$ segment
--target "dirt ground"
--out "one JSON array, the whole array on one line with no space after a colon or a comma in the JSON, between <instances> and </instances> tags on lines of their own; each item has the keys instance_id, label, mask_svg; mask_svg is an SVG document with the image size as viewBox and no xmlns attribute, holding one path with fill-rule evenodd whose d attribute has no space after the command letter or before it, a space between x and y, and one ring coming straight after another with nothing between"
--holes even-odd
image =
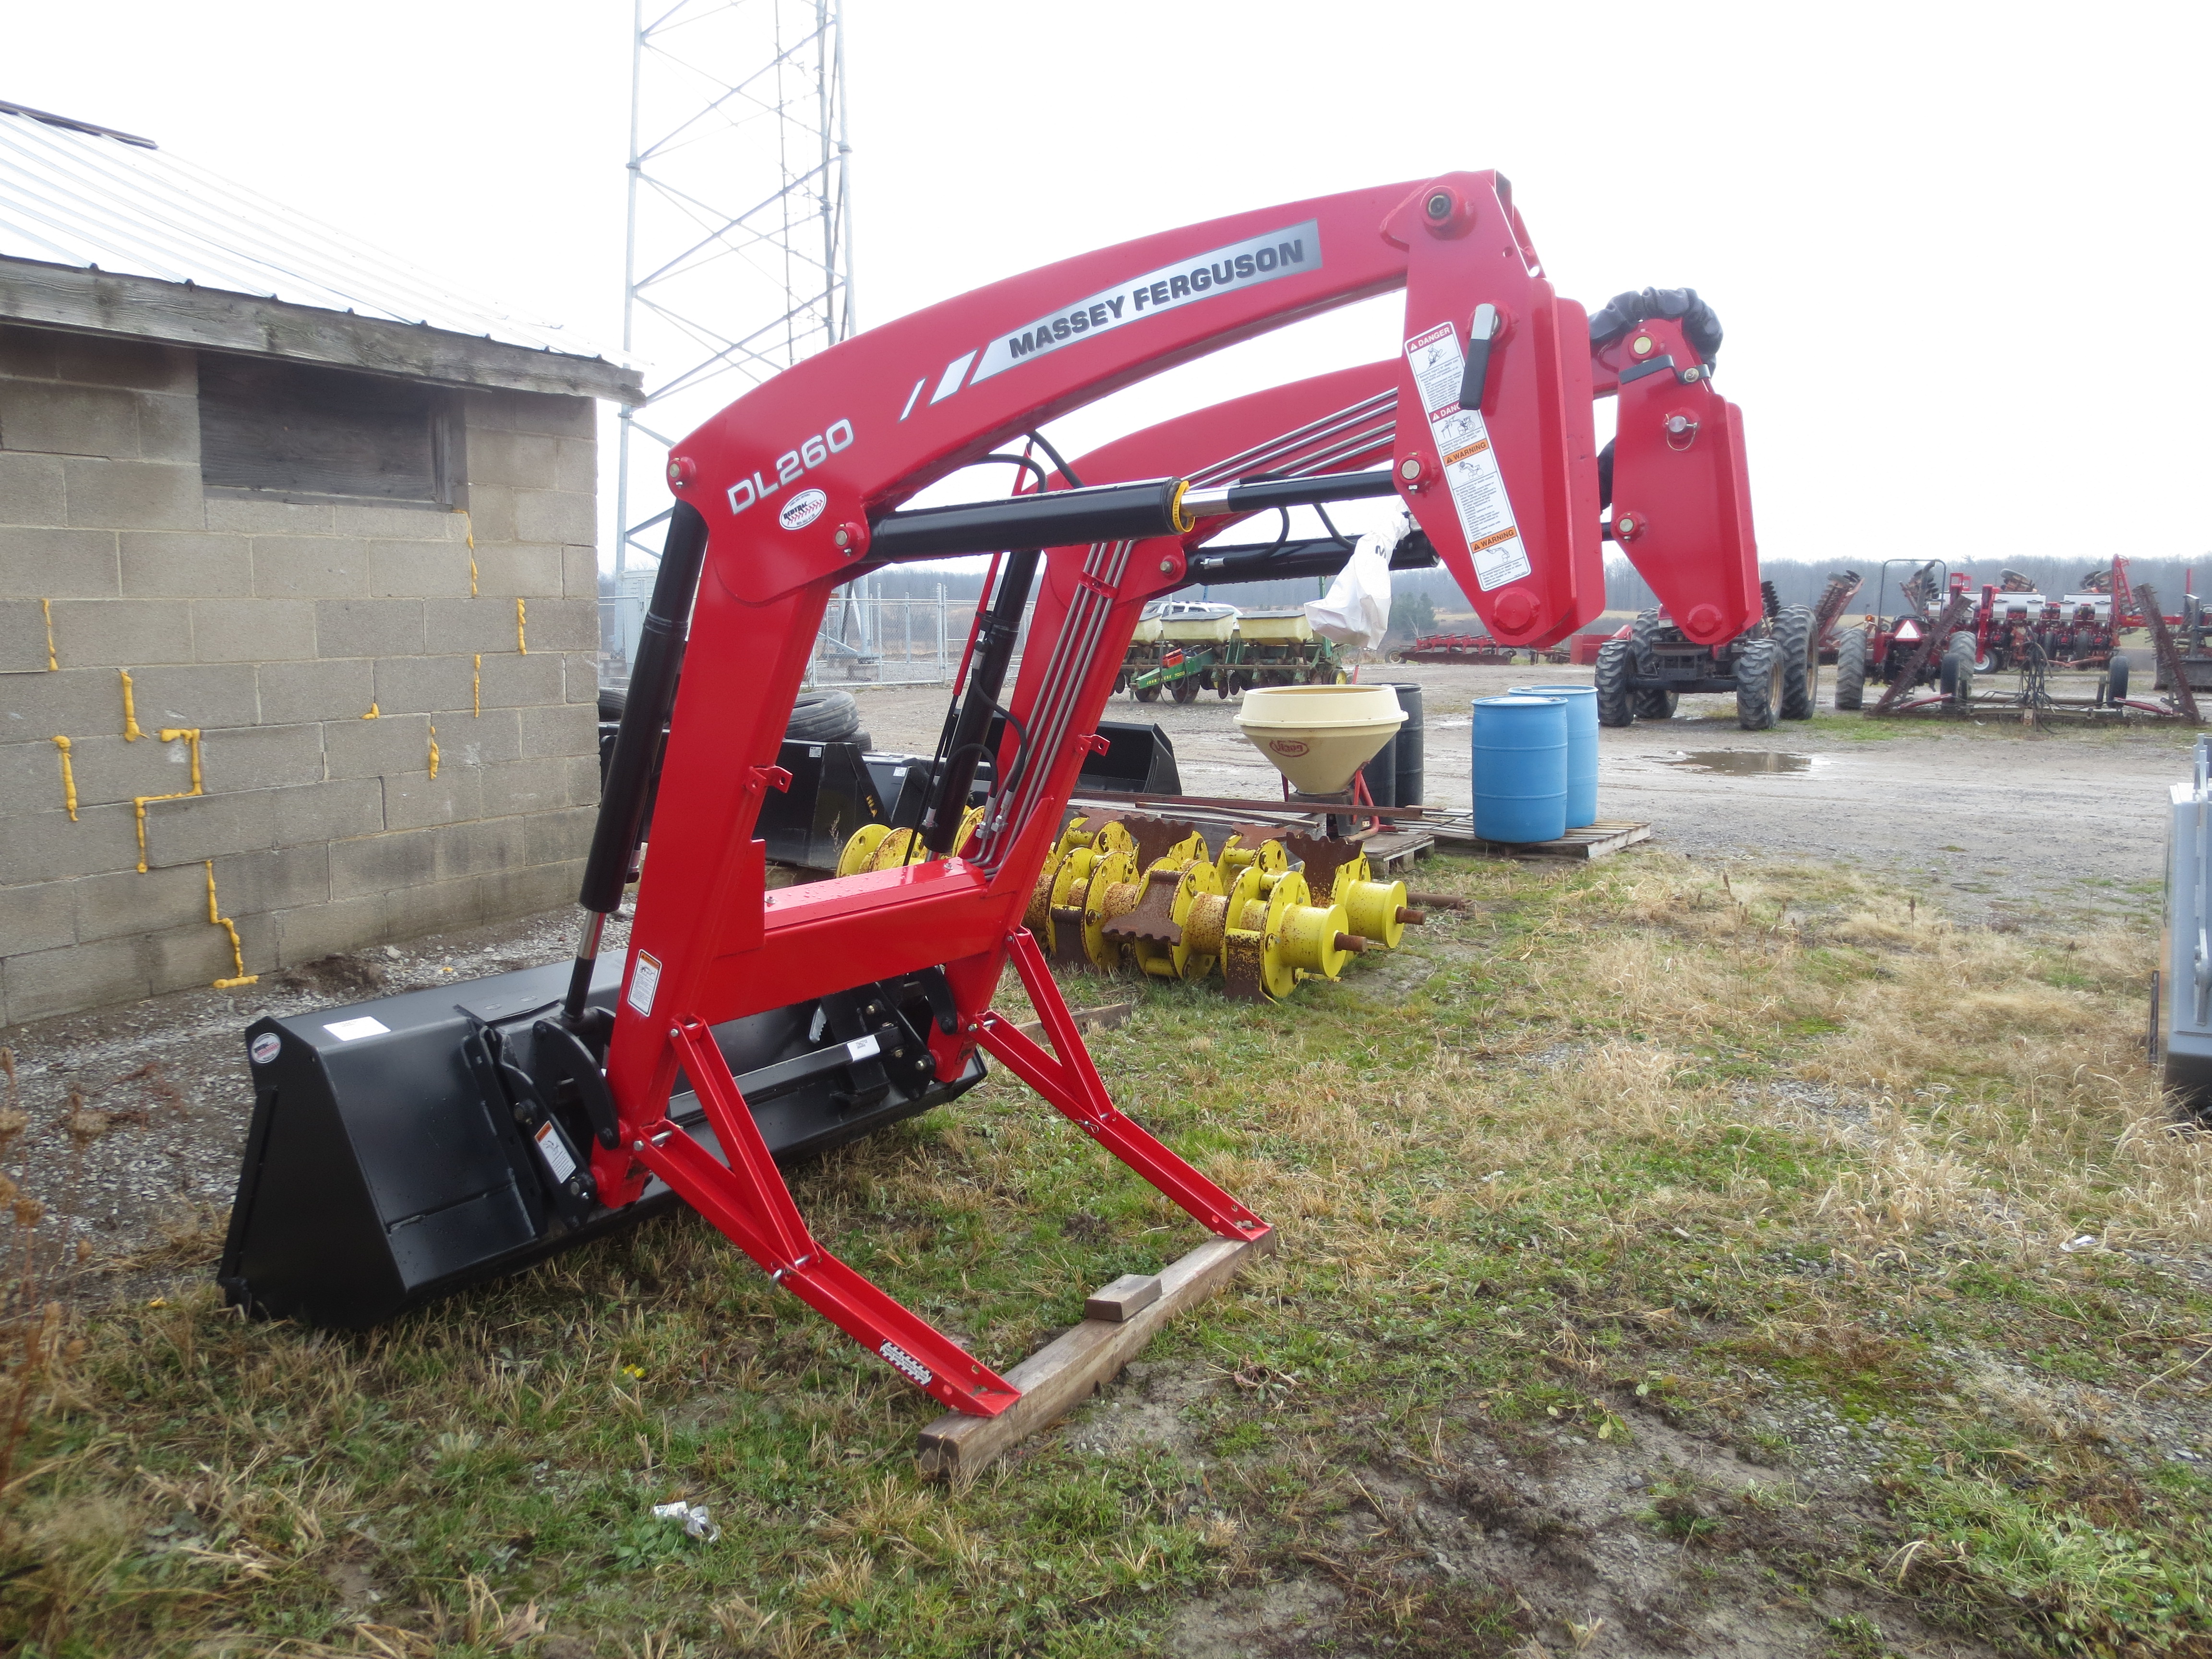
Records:
<instances>
[{"instance_id":1,"label":"dirt ground","mask_svg":"<svg viewBox=\"0 0 2212 1659\"><path fill-rule=\"evenodd\" d=\"M2163 793L2186 771L2189 735L2171 730L2033 732L1990 720L1977 726L1881 724L1833 714L1756 734L1740 732L1724 699L1691 698L1674 720L1601 734L1601 816L1650 823L1656 847L1710 860L1775 856L1851 863L1935 896L1960 917L2043 929L2088 915L2154 916L2160 899ZM14 1053L30 1129L18 1149L32 1188L58 1194L95 1250L76 1284L82 1299L154 1296L177 1275L209 1273L234 1183L250 1105L240 1033L262 1013L291 1014L559 958L571 948L571 917L564 912L372 950L228 992L192 991L0 1032ZM1425 687L1429 803L1463 804L1469 794L1468 702L1528 682L1586 683L1589 670L1398 666L1379 672ZM1272 795L1274 776L1237 734L1233 706L1209 696L1189 706L1115 699L1111 718L1157 720L1175 742L1186 791L1195 793ZM1269 1650L1310 1620L1326 1627L1331 1592L1302 1589L1312 1604L1241 1595L1191 1605L1179 1618L1170 1650L1191 1656ZM1605 1532L1645 1494L1657 1468L1609 1451L1596 1475L1530 1477L1522 1498ZM863 720L879 749L928 749L945 708L940 689L857 689ZM1066 1431L1092 1437L1136 1430L1147 1393L1138 1376ZM1753 1619L1710 1652L1822 1652ZM107 1133L76 1151L60 1126L74 1108L107 1115ZM1606 1653L1657 1652L1674 1644L1656 1633L1647 1645L1617 1629ZM1438 1559L1482 1553L1466 1540L1438 1536ZM1171 1409L1139 1431L1173 1436ZM1685 1447L1678 1456L1726 1456L1721 1449Z\"/></svg>"}]
</instances>

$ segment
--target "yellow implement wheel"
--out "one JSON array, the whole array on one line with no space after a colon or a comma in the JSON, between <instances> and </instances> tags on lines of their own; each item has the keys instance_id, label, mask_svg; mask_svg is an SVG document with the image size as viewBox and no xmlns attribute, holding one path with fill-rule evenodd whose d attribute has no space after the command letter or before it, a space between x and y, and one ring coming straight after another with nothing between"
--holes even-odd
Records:
<instances>
[{"instance_id":1,"label":"yellow implement wheel","mask_svg":"<svg viewBox=\"0 0 2212 1659\"><path fill-rule=\"evenodd\" d=\"M1255 866L1263 872L1279 872L1287 866L1287 854L1279 840L1265 839L1248 843L1242 833L1230 837L1224 843L1219 862L1224 890L1232 884L1246 867Z\"/></svg>"},{"instance_id":2,"label":"yellow implement wheel","mask_svg":"<svg viewBox=\"0 0 2212 1659\"><path fill-rule=\"evenodd\" d=\"M1278 955L1292 986L1300 978L1315 975L1336 980L1350 954L1342 945L1347 935L1347 918L1343 907L1332 902L1322 904L1311 903L1303 877L1297 877L1298 893L1285 901L1279 889L1271 905L1271 955Z\"/></svg>"},{"instance_id":3,"label":"yellow implement wheel","mask_svg":"<svg viewBox=\"0 0 2212 1659\"><path fill-rule=\"evenodd\" d=\"M873 868L872 859L880 844L890 833L889 827L882 824L871 823L860 827L848 840L840 854L836 872L839 877L849 876Z\"/></svg>"},{"instance_id":4,"label":"yellow implement wheel","mask_svg":"<svg viewBox=\"0 0 2212 1659\"><path fill-rule=\"evenodd\" d=\"M1222 901L1217 867L1203 857L1178 860L1171 856L1155 862L1151 872L1172 871L1178 878L1170 913L1181 934L1175 943L1140 939L1131 940L1131 951L1139 966L1150 975L1164 978L1193 978L1207 972L1219 950L1219 922L1210 915L1211 936L1200 935L1196 930L1195 908L1203 902ZM1210 937L1209 947L1197 953L1196 966L1193 966L1196 938Z\"/></svg>"},{"instance_id":5,"label":"yellow implement wheel","mask_svg":"<svg viewBox=\"0 0 2212 1659\"><path fill-rule=\"evenodd\" d=\"M1406 925L1401 919L1407 908L1407 891L1402 881L1380 882L1365 879L1354 880L1340 872L1336 891L1348 918L1348 931L1391 950L1400 946Z\"/></svg>"},{"instance_id":6,"label":"yellow implement wheel","mask_svg":"<svg viewBox=\"0 0 2212 1659\"><path fill-rule=\"evenodd\" d=\"M1121 940L1105 936L1103 931L1104 924L1133 909L1141 900L1143 887L1132 855L1125 851L1109 851L1098 856L1092 866L1085 892L1082 933L1085 954L1091 965L1100 971L1113 972L1123 965L1123 947Z\"/></svg>"}]
</instances>

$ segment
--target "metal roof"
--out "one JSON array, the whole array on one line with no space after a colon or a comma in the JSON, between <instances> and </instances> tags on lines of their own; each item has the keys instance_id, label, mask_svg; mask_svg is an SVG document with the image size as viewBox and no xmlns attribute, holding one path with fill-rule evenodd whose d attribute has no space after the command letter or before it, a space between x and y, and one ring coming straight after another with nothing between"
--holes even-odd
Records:
<instances>
[{"instance_id":1,"label":"metal roof","mask_svg":"<svg viewBox=\"0 0 2212 1659\"><path fill-rule=\"evenodd\" d=\"M605 357L599 347L555 325L519 316L495 302L459 294L437 277L340 231L156 148L151 141L0 101L0 257L149 277L582 357Z\"/></svg>"}]
</instances>

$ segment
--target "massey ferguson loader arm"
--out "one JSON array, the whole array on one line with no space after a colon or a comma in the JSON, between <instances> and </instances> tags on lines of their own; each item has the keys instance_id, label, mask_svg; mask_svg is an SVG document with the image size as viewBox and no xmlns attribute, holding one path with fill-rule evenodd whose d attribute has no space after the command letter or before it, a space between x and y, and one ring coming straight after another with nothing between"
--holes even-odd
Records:
<instances>
[{"instance_id":1,"label":"massey ferguson loader arm","mask_svg":"<svg viewBox=\"0 0 2212 1659\"><path fill-rule=\"evenodd\" d=\"M1249 512L1400 492L1432 546L1501 641L1543 644L1589 620L1603 603L1587 319L1551 291L1502 179L1464 173L1239 215L1063 261L855 337L752 392L673 449L667 471L677 501L585 878L583 937L564 997L540 969L385 1001L361 1018L264 1020L249 1033L258 1100L222 1279L235 1299L264 1310L358 1323L584 1237L672 1194L698 1209L781 1282L947 1406L994 1415L1017 1397L1004 1380L827 1252L807 1231L773 1158L848 1139L972 1086L989 1053L1221 1237L1262 1238L1267 1224L1114 1109L1022 919L1144 603L1191 580L1189 544ZM948 854L1041 557L1046 570L980 832L955 856L770 892L756 822L832 589L890 562L1002 553L922 826L927 842ZM1160 477L1036 489L956 507L899 511L915 492L1073 407L1220 346L1327 308L1404 287L1406 356L1208 411L1181 465L1158 436ZM649 864L620 971L598 949L631 867L664 721L668 722ZM323 1249L305 1268L284 1248L348 1202L376 1218L374 1249ZM1009 958L1042 1018L1048 1053L988 1007ZM424 1163L481 1146L493 1173L464 1182L404 1162L410 1133Z\"/></svg>"}]
</instances>

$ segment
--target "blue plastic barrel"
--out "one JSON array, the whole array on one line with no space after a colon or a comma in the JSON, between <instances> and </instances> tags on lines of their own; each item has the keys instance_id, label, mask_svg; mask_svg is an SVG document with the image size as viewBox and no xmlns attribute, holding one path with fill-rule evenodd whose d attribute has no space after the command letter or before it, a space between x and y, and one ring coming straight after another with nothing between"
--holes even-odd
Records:
<instances>
[{"instance_id":1,"label":"blue plastic barrel","mask_svg":"<svg viewBox=\"0 0 2212 1659\"><path fill-rule=\"evenodd\" d=\"M1569 829L1589 826L1597 820L1597 766L1598 723L1595 688L1588 684L1540 685L1512 688L1509 695L1558 697L1566 702L1569 745L1566 824Z\"/></svg>"},{"instance_id":2,"label":"blue plastic barrel","mask_svg":"<svg viewBox=\"0 0 2212 1659\"><path fill-rule=\"evenodd\" d=\"M1483 839L1510 844L1559 840L1566 831L1569 744L1567 704L1557 697L1513 695L1475 700L1473 708L1474 817L1475 835Z\"/></svg>"}]
</instances>

